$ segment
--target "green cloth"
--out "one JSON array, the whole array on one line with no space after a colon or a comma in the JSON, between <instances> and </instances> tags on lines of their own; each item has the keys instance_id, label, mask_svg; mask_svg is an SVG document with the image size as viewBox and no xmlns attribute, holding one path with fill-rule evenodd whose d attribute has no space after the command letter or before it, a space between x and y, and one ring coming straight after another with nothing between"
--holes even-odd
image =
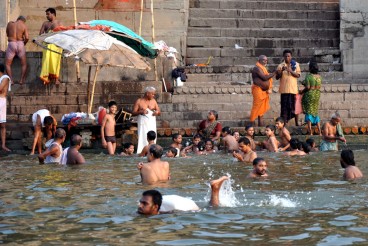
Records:
<instances>
[{"instance_id":1,"label":"green cloth","mask_svg":"<svg viewBox=\"0 0 368 246\"><path fill-rule=\"evenodd\" d=\"M118 23L112 21L104 20L93 20L86 23L92 26L96 26L99 25L111 27L112 32L106 32L110 35L129 46L142 56L151 58L155 58L158 54L158 50L156 49L154 44L147 41L137 34L130 29Z\"/></svg>"},{"instance_id":2,"label":"green cloth","mask_svg":"<svg viewBox=\"0 0 368 246\"><path fill-rule=\"evenodd\" d=\"M319 75L309 74L308 74L302 84L306 87L310 86L311 87L318 87L318 89L310 89L305 92L302 99L302 104L303 110L305 114L309 114L315 117L318 116L319 103L320 97L320 89L319 89L322 83L322 79Z\"/></svg>"}]
</instances>

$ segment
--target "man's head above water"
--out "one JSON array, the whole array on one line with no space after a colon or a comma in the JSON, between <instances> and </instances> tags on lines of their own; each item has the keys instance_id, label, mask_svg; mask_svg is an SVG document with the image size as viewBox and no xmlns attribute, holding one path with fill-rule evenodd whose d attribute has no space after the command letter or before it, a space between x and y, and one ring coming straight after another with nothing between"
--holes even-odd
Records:
<instances>
[{"instance_id":1,"label":"man's head above water","mask_svg":"<svg viewBox=\"0 0 368 246\"><path fill-rule=\"evenodd\" d=\"M139 201L138 210L136 211L140 214L145 215L154 215L159 214L159 212L162 202L162 196L160 192L156 190L147 190L142 193L142 197Z\"/></svg>"}]
</instances>

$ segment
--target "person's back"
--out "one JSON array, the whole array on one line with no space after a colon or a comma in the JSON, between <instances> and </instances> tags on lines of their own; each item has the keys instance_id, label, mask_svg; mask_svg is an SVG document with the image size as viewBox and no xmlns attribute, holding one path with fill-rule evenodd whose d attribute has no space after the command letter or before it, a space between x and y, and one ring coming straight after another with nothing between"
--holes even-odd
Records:
<instances>
[{"instance_id":1,"label":"person's back","mask_svg":"<svg viewBox=\"0 0 368 246\"><path fill-rule=\"evenodd\" d=\"M229 134L227 136L223 138L225 143L226 143L226 149L230 152L234 152L232 151L238 150L239 146L237 141L236 141L235 137Z\"/></svg>"},{"instance_id":2,"label":"person's back","mask_svg":"<svg viewBox=\"0 0 368 246\"><path fill-rule=\"evenodd\" d=\"M68 149L67 154L67 159L66 164L69 165L84 164L85 162L85 160L83 156L79 152L80 147L81 149L82 143L82 138L80 135L76 134L74 134L71 138L71 147Z\"/></svg>"},{"instance_id":3,"label":"person's back","mask_svg":"<svg viewBox=\"0 0 368 246\"><path fill-rule=\"evenodd\" d=\"M13 21L9 22L7 26L7 34L8 40L9 42L13 41L25 41L25 44L28 39L27 29L26 26L24 22L20 20L16 20L18 21ZM27 35L27 40L26 40L24 40L26 35Z\"/></svg>"},{"instance_id":4,"label":"person's back","mask_svg":"<svg viewBox=\"0 0 368 246\"><path fill-rule=\"evenodd\" d=\"M165 161L162 161L159 159L152 161L142 167L141 172L142 178L142 182L146 184L153 184L157 182L164 182L169 180L169 172L170 174L169 167L169 163Z\"/></svg>"},{"instance_id":5,"label":"person's back","mask_svg":"<svg viewBox=\"0 0 368 246\"><path fill-rule=\"evenodd\" d=\"M349 165L350 166L346 167L345 172L343 177L345 178L343 179L350 180L358 178L362 178L363 176L363 175L359 168L355 166Z\"/></svg>"},{"instance_id":6,"label":"person's back","mask_svg":"<svg viewBox=\"0 0 368 246\"><path fill-rule=\"evenodd\" d=\"M138 164L138 168L139 168L142 180L142 183L147 184L153 184L157 182L164 182L169 180L170 176L170 174L169 163L165 161L161 161L160 157L161 158L163 154L163 150L161 146L154 144L150 145L149 154L147 157L148 161L148 163L142 163Z\"/></svg>"}]
</instances>

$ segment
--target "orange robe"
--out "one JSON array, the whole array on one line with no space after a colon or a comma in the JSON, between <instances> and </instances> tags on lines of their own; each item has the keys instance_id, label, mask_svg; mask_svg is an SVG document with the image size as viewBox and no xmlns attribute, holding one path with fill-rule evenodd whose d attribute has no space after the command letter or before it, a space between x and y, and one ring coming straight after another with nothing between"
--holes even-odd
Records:
<instances>
[{"instance_id":1,"label":"orange robe","mask_svg":"<svg viewBox=\"0 0 368 246\"><path fill-rule=\"evenodd\" d=\"M270 102L270 97L268 91L263 91L260 87L253 84L252 86L253 104L250 116L250 120L251 122L255 121L258 116L262 116L270 109L269 100ZM269 75L267 68L258 62L257 61L256 65L265 75ZM269 80L270 85L269 90L270 88L271 90L273 81L271 77Z\"/></svg>"}]
</instances>

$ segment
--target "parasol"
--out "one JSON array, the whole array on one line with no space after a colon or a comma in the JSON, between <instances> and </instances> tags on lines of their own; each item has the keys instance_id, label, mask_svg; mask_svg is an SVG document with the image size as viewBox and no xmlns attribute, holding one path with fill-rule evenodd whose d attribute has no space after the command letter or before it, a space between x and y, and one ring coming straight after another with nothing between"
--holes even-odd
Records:
<instances>
[{"instance_id":1,"label":"parasol","mask_svg":"<svg viewBox=\"0 0 368 246\"><path fill-rule=\"evenodd\" d=\"M64 49L63 54L66 57L74 57L89 65L88 80L88 103L88 114L90 114L92 109L95 86L99 70L104 66L109 66L131 68L145 70L149 70L150 66L144 58L134 50L122 42L99 30L70 30L54 33L50 33L41 35L32 40L41 47L46 48L44 43L56 45ZM89 93L91 68L92 66L96 66L91 93Z\"/></svg>"}]
</instances>

